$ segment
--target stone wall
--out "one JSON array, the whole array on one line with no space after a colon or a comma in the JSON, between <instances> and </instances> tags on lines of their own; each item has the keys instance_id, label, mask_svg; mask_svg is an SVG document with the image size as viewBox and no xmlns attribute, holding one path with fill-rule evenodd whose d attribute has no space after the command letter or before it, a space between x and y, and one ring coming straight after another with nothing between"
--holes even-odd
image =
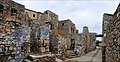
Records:
<instances>
[{"instance_id":1,"label":"stone wall","mask_svg":"<svg viewBox=\"0 0 120 62\"><path fill-rule=\"evenodd\" d=\"M96 49L96 33L90 33L92 32L89 33L90 37L90 42L89 51L92 51Z\"/></svg>"},{"instance_id":2,"label":"stone wall","mask_svg":"<svg viewBox=\"0 0 120 62\"><path fill-rule=\"evenodd\" d=\"M59 27L64 30L67 34L76 34L76 27L74 23L69 19L65 20L63 20L59 21Z\"/></svg>"},{"instance_id":3,"label":"stone wall","mask_svg":"<svg viewBox=\"0 0 120 62\"><path fill-rule=\"evenodd\" d=\"M25 6L15 2L11 0L3 0L5 1L1 1L0 4L1 7L0 8L1 9L0 12L1 10L0 17L1 17L6 20L11 21L16 21L21 23L25 23L26 22L25 19L26 16L25 15L24 9L25 11ZM3 7L2 8L2 6L3 6Z\"/></svg>"},{"instance_id":4,"label":"stone wall","mask_svg":"<svg viewBox=\"0 0 120 62\"><path fill-rule=\"evenodd\" d=\"M96 41L95 43L96 39L96 36L95 38L96 34L97 33L90 33L88 28L89 27L85 26L84 25L82 33L80 35L80 43L81 47L80 54L83 55L91 51L95 50L96 46Z\"/></svg>"},{"instance_id":5,"label":"stone wall","mask_svg":"<svg viewBox=\"0 0 120 62\"><path fill-rule=\"evenodd\" d=\"M58 28L58 15L49 10L46 10L41 16L39 20L37 21L39 22L41 27L44 26L44 27L48 27L49 29L49 46L52 46L50 47L49 48L50 51L54 51L58 50L58 37L55 32Z\"/></svg>"},{"instance_id":6,"label":"stone wall","mask_svg":"<svg viewBox=\"0 0 120 62\"><path fill-rule=\"evenodd\" d=\"M78 32L76 35L76 27L74 23L69 19L65 20L63 20L59 21L59 28L65 32L67 33L67 43L68 41L67 48L70 49L74 49L75 45L75 44L78 40L79 36L78 38Z\"/></svg>"},{"instance_id":7,"label":"stone wall","mask_svg":"<svg viewBox=\"0 0 120 62\"><path fill-rule=\"evenodd\" d=\"M21 54L24 53L24 50L21 48L25 46L22 45L26 36L25 31L26 33L26 29L23 30L23 24L26 24L27 25L25 18L26 16L24 12L25 6L15 2L11 0L0 0L0 29L1 27L0 32L0 41L3 41L1 42L0 43L0 50L1 50L0 52L1 54L3 51L3 57L0 53L0 56L2 57L2 59L0 58L0 62L3 60L4 61L2 62L6 62L4 60L8 61L9 62L13 62L13 61L17 62L23 59L25 57ZM7 59L4 59L5 58Z\"/></svg>"},{"instance_id":8,"label":"stone wall","mask_svg":"<svg viewBox=\"0 0 120 62\"><path fill-rule=\"evenodd\" d=\"M24 50L22 49L23 45L22 46L23 42L21 38L22 34L23 36L22 32L23 34L22 30L21 26L22 27L19 23L15 22L11 21L13 22L7 21L2 20L5 22L1 23L0 24L0 30L1 28L0 33L0 54L1 52L0 57L3 57L1 58L0 58L0 62L2 61L6 61L5 60L9 62L11 62L15 61L15 62L23 60L24 56L22 53L24 53Z\"/></svg>"},{"instance_id":9,"label":"stone wall","mask_svg":"<svg viewBox=\"0 0 120 62\"><path fill-rule=\"evenodd\" d=\"M106 44L105 49L104 47L105 51L104 49L103 54L105 54L105 58L102 59L105 59L106 62L119 62L120 60L120 36L119 38L120 34L120 27L119 29L120 25L120 20L119 22L120 18L120 10L119 12L120 8L120 4L119 4L115 12L116 13L109 15L111 14L104 14L103 18L103 22L109 21L107 22L109 23L103 23L103 32L104 36L103 39L103 43ZM106 31L105 29L106 27Z\"/></svg>"}]
</instances>

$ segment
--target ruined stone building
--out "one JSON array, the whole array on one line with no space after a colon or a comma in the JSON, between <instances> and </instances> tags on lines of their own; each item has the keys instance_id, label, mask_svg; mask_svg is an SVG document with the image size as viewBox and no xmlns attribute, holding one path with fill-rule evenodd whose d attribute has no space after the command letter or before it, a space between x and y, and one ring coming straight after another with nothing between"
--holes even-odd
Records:
<instances>
[{"instance_id":1,"label":"ruined stone building","mask_svg":"<svg viewBox=\"0 0 120 62\"><path fill-rule=\"evenodd\" d=\"M49 45L50 47L49 48L51 52L54 51L58 50L58 36L56 35L56 31L58 27L58 15L48 10L46 11L45 11L42 17L41 21L43 22L44 21L48 26L50 30L49 37L49 43L50 41Z\"/></svg>"},{"instance_id":2,"label":"ruined stone building","mask_svg":"<svg viewBox=\"0 0 120 62\"><path fill-rule=\"evenodd\" d=\"M75 35L79 33L76 33L76 27L74 23L69 19L66 20L63 20L59 21L59 28L64 31L67 35L67 43L68 41L67 47L68 49L72 49L73 50L75 45L76 39L77 38L79 37L75 37L77 36Z\"/></svg>"},{"instance_id":3,"label":"ruined stone building","mask_svg":"<svg viewBox=\"0 0 120 62\"><path fill-rule=\"evenodd\" d=\"M42 41L44 48L42 49L46 50L47 47L47 51L56 51L54 50L58 49L58 38L56 34L55 36L55 31L57 30L58 26L58 15L48 10L47 10L42 14L40 19L38 19L37 24L38 22L40 26L39 26L41 31L41 35L40 39L43 39L40 41ZM45 45L45 46L44 47L44 45ZM50 46L50 47L49 48L49 46Z\"/></svg>"},{"instance_id":4,"label":"ruined stone building","mask_svg":"<svg viewBox=\"0 0 120 62\"><path fill-rule=\"evenodd\" d=\"M58 15L48 10L47 10L43 13L34 11L29 9L26 9L25 12L27 16L28 14L28 18L27 19L29 20L30 28L31 26L30 31L31 34L30 35L31 51L36 51L41 50L41 52L52 51L58 51L58 46L59 42L57 41L59 41L58 32L57 33L58 29ZM38 43L39 44L38 47L35 45L33 44L35 44ZM49 47L50 46L52 47ZM33 50L34 49L36 50Z\"/></svg>"},{"instance_id":5,"label":"ruined stone building","mask_svg":"<svg viewBox=\"0 0 120 62\"><path fill-rule=\"evenodd\" d=\"M115 12L113 13L115 14L109 14L105 13L103 16L103 24L102 29L103 27L102 31L104 36L103 38L103 42L102 40L103 44L105 44L103 47L103 61L106 62L119 62L120 60L120 27L119 29L120 25L120 20L119 22L120 18L120 4L119 4Z\"/></svg>"},{"instance_id":6,"label":"ruined stone building","mask_svg":"<svg viewBox=\"0 0 120 62\"><path fill-rule=\"evenodd\" d=\"M82 33L80 33L80 37L78 38L80 38L79 42L80 46L81 44L80 55L83 55L91 51L95 50L96 46L96 36L95 38L96 34L97 33L93 33L89 32L89 30L87 26L84 26L83 29Z\"/></svg>"},{"instance_id":7,"label":"ruined stone building","mask_svg":"<svg viewBox=\"0 0 120 62\"><path fill-rule=\"evenodd\" d=\"M0 14L1 12L0 17L1 15L2 19L8 20L6 21L15 21L21 23L25 23L25 16L24 9L25 11L25 6L10 0L3 0L5 1L1 1L0 4Z\"/></svg>"},{"instance_id":8,"label":"ruined stone building","mask_svg":"<svg viewBox=\"0 0 120 62\"><path fill-rule=\"evenodd\" d=\"M25 9L26 19L27 21L28 19L29 29L28 27L29 31L29 38L30 36L29 40L31 40L27 43L31 45L29 46L28 46L30 50L30 52L41 52L40 49L40 26L39 28L40 24L38 21L41 17L42 13L40 12L34 11L29 9Z\"/></svg>"},{"instance_id":9,"label":"ruined stone building","mask_svg":"<svg viewBox=\"0 0 120 62\"><path fill-rule=\"evenodd\" d=\"M72 21L68 19L69 20L65 20L59 21L58 27L65 32L67 37L66 36L67 40L67 49L74 50L76 46L77 47L80 46L80 50L79 54L82 55L83 55L91 51L95 50L96 46L96 33L89 32L89 30L87 26L84 26L83 29L82 33L78 33L78 30L77 30L75 25Z\"/></svg>"},{"instance_id":10,"label":"ruined stone building","mask_svg":"<svg viewBox=\"0 0 120 62\"><path fill-rule=\"evenodd\" d=\"M4 58L9 58L8 60L12 62L12 61L16 61L16 62L24 58L24 55L21 54L23 53L27 54L29 52L38 52L36 53L45 52L58 52L60 48L66 53L65 48L67 49L74 50L75 46L77 45L81 45L82 49L81 50L81 54L83 54L93 50L95 49L95 37L96 33L90 33L88 29L88 27L84 27L83 30L84 31L80 34L79 35L77 28L76 30L76 26L70 19L64 20L59 21L58 19L58 15L53 12L49 10L44 11L43 13L35 11L28 9L25 8L25 6L10 0L6 0L2 1L2 0L0 2L0 38L0 52L5 55L4 51L5 52L9 53L7 54L8 56ZM5 59L3 58L2 58L0 62L3 60ZM15 54L10 54L13 53ZM0 56L2 56L1 54ZM82 52L83 50L83 53Z\"/></svg>"},{"instance_id":11,"label":"ruined stone building","mask_svg":"<svg viewBox=\"0 0 120 62\"><path fill-rule=\"evenodd\" d=\"M13 61L22 60L20 59L25 57L20 55L22 51L23 52L26 53L34 51L32 52L40 52L53 51L58 50L58 46L59 42L58 44L59 39L57 34L56 34L58 27L58 15L48 10L43 13L34 11L29 9L26 9L25 6L10 0L5 0L0 2L0 29L1 27L0 34L0 40L3 42L0 42L0 52L4 52L2 53L5 54L4 51L8 52L12 50L11 49L13 50L13 48L18 48L18 50L14 50L14 52L18 52L19 53L14 55L16 56L13 56L5 57L5 59L8 58L12 58L14 57L14 59L7 59ZM1 59L0 59L1 61L4 60L4 57ZM11 46L14 42L15 46ZM7 41L11 41L10 43ZM12 55L11 53L7 53ZM8 42L7 43L7 44L4 43ZM5 41L3 40L6 39ZM9 29L6 29L7 28ZM50 46L52 47L49 47Z\"/></svg>"}]
</instances>

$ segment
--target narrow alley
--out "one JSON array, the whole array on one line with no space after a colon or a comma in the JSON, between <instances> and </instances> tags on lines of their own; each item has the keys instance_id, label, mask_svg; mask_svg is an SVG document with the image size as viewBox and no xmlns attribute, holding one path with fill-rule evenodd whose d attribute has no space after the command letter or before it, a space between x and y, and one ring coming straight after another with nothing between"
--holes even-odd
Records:
<instances>
[{"instance_id":1,"label":"narrow alley","mask_svg":"<svg viewBox=\"0 0 120 62\"><path fill-rule=\"evenodd\" d=\"M71 61L74 62L102 62L102 53L101 49L96 49L96 50L84 55L80 57L69 59L65 61L67 62Z\"/></svg>"}]
</instances>

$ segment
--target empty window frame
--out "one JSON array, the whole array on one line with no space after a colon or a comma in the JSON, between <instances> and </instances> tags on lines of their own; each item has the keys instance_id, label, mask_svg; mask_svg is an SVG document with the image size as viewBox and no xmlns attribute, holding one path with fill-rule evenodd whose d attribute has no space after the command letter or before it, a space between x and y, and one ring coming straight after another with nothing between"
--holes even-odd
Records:
<instances>
[{"instance_id":1,"label":"empty window frame","mask_svg":"<svg viewBox=\"0 0 120 62\"><path fill-rule=\"evenodd\" d=\"M35 17L35 14L33 14L33 17Z\"/></svg>"},{"instance_id":2,"label":"empty window frame","mask_svg":"<svg viewBox=\"0 0 120 62\"><path fill-rule=\"evenodd\" d=\"M15 8L11 8L11 16L15 16L17 14L17 10Z\"/></svg>"},{"instance_id":3,"label":"empty window frame","mask_svg":"<svg viewBox=\"0 0 120 62\"><path fill-rule=\"evenodd\" d=\"M64 26L64 23L62 23L62 26Z\"/></svg>"},{"instance_id":4,"label":"empty window frame","mask_svg":"<svg viewBox=\"0 0 120 62\"><path fill-rule=\"evenodd\" d=\"M3 13L4 6L0 4L0 13Z\"/></svg>"}]
</instances>

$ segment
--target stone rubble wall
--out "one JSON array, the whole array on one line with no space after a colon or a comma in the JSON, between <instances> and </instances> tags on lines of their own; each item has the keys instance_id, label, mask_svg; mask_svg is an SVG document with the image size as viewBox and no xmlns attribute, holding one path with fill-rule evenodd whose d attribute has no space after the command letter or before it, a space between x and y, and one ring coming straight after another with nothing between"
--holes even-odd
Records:
<instances>
[{"instance_id":1,"label":"stone rubble wall","mask_svg":"<svg viewBox=\"0 0 120 62\"><path fill-rule=\"evenodd\" d=\"M24 57L23 52L24 54L23 49L21 49L23 41L21 41L20 37L22 34L22 32L17 30L23 30L19 27L22 27L20 25L16 26L17 25L13 22L3 22L5 23L0 23L0 28L1 28L0 32L1 30L0 35L0 42L1 40L0 45L0 54L1 52L0 57L3 57L1 58L0 58L0 62L2 61L6 61L5 60L10 62L15 61L19 61L23 60Z\"/></svg>"},{"instance_id":2,"label":"stone rubble wall","mask_svg":"<svg viewBox=\"0 0 120 62\"><path fill-rule=\"evenodd\" d=\"M103 23L103 34L104 34L104 39L103 39L103 43L106 44L105 49L104 51L103 54L105 54L105 58L102 58L105 59L106 62L119 62L120 61L120 28L119 27L120 27L120 21L119 21L120 20L120 11L119 10L120 10L120 4L118 5L118 8L116 10L115 13L110 15L108 14L105 15L108 16L108 17L103 16L103 18L106 18L106 19L103 19L103 22L105 22L107 18L107 21L108 23ZM111 18L108 18L108 17L111 17Z\"/></svg>"},{"instance_id":3,"label":"stone rubble wall","mask_svg":"<svg viewBox=\"0 0 120 62\"><path fill-rule=\"evenodd\" d=\"M18 62L18 61L22 62L22 61L24 57L24 52L25 54L23 47L24 47L23 43L25 39L26 35L27 35L29 34L25 34L27 29L24 29L23 31L23 27L22 25L26 24L24 25L28 26L28 23L26 23L27 21L25 20L26 16L24 12L25 8L25 6L15 2L11 0L0 0L0 7L1 5L0 10L0 29L1 27L0 32L0 42L1 40L0 45L0 54L1 52L0 57L3 57L1 58L0 58L0 62L4 61L3 62L9 61L7 62L14 62L12 61Z\"/></svg>"}]
</instances>

